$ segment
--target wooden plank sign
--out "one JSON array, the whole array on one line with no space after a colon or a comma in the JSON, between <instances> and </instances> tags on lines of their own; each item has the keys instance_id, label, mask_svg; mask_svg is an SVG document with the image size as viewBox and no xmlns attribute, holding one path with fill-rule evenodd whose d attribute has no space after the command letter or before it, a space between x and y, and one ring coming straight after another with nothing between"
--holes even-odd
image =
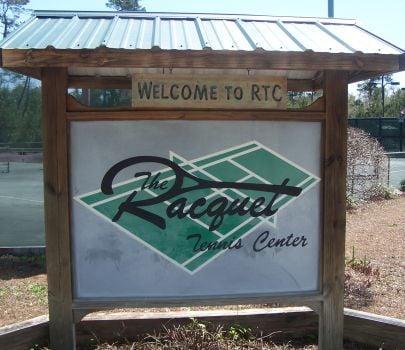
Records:
<instances>
[{"instance_id":1,"label":"wooden plank sign","mask_svg":"<svg viewBox=\"0 0 405 350\"><path fill-rule=\"evenodd\" d=\"M177 108L228 109L286 109L287 93L287 81L286 77L228 76L219 77L199 75L180 76L174 75L143 74L133 76L132 85L132 107L145 108L149 107L158 108Z\"/></svg>"}]
</instances>

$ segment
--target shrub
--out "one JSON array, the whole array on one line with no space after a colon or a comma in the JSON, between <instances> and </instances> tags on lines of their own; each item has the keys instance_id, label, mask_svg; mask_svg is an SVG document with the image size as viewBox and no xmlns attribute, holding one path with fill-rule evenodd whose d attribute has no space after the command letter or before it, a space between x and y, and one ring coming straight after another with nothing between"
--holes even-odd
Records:
<instances>
[{"instance_id":1,"label":"shrub","mask_svg":"<svg viewBox=\"0 0 405 350\"><path fill-rule=\"evenodd\" d=\"M373 189L373 196L369 199L388 199L386 200L398 198L399 194L400 196L400 191L393 187L386 186L382 185L376 185Z\"/></svg>"},{"instance_id":2,"label":"shrub","mask_svg":"<svg viewBox=\"0 0 405 350\"><path fill-rule=\"evenodd\" d=\"M347 196L361 200L367 200L380 195L381 185L387 183L388 175L388 159L383 148L376 139L360 129L353 128L349 128L348 133L347 166Z\"/></svg>"},{"instance_id":3,"label":"shrub","mask_svg":"<svg viewBox=\"0 0 405 350\"><path fill-rule=\"evenodd\" d=\"M346 195L346 209L349 210L356 209L358 205L358 201L352 196L348 195L347 197Z\"/></svg>"},{"instance_id":4,"label":"shrub","mask_svg":"<svg viewBox=\"0 0 405 350\"><path fill-rule=\"evenodd\" d=\"M403 192L405 192L405 179L403 179L400 183L400 190Z\"/></svg>"}]
</instances>

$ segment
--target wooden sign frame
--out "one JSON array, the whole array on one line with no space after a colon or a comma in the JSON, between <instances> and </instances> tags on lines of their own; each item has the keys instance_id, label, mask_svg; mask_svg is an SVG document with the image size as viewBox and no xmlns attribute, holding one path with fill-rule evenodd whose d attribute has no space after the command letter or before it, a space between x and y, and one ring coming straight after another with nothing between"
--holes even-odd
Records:
<instances>
[{"instance_id":1,"label":"wooden sign frame","mask_svg":"<svg viewBox=\"0 0 405 350\"><path fill-rule=\"evenodd\" d=\"M323 174L323 229L321 263L321 283L319 292L299 295L267 296L248 299L232 298L220 298L216 300L174 300L163 305L198 305L283 302L293 304L309 305L319 312L319 345L322 350L342 349L343 339L344 246L345 241L346 171L347 96L348 73L340 71L324 71L324 104L314 110L246 111L241 112L227 110L213 111L186 110L136 111L130 108L125 110L76 111L69 108L67 101L68 76L66 68L42 68L42 79L44 150L45 216L47 265L49 296L50 338L53 349L73 349L75 345L75 323L87 313L102 308L140 306L151 306L147 299L143 302L127 300L74 300L72 290L72 271L69 198L69 122L73 120L147 120L151 119L222 120L281 120L320 121L323 126L322 170ZM153 306L159 305L155 299Z\"/></svg>"}]
</instances>

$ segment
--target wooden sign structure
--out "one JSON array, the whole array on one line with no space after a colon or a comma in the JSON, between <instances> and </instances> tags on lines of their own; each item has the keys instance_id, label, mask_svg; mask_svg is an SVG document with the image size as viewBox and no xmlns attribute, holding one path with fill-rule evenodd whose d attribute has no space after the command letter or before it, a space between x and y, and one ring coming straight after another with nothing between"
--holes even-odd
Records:
<instances>
[{"instance_id":1,"label":"wooden sign structure","mask_svg":"<svg viewBox=\"0 0 405 350\"><path fill-rule=\"evenodd\" d=\"M204 75L182 76L167 74L135 74L132 79L132 104L134 108L192 108L217 109L287 109L287 77L224 76L208 76Z\"/></svg>"},{"instance_id":2,"label":"wooden sign structure","mask_svg":"<svg viewBox=\"0 0 405 350\"><path fill-rule=\"evenodd\" d=\"M45 68L43 72L45 151L45 173L47 212L46 218L48 246L48 260L62 262L49 267L50 291L57 290L57 294L50 294L50 318L59 321L51 324L51 340L61 348L68 349L73 340L74 324L74 316L79 317L92 310L119 307L145 307L195 305L210 305L278 302L309 305L317 310L320 318L319 341L321 349L341 349L343 334L343 294L345 207L345 193L347 109L347 74L336 71L325 71L324 103L320 103L312 109L296 111L292 110L280 111L216 111L182 110L137 111L133 109L126 111L89 111L81 110L74 105L66 106L66 89L68 82L66 70L58 68ZM76 170L71 162L75 153L68 146L82 148L69 137L76 135L76 131L72 129L73 123L98 123L111 120L144 121L173 121L177 120L193 122L208 120L233 122L237 121L273 121L309 123L321 123L321 133L320 155L322 197L321 204L322 225L320 241L318 287L308 292L243 293L239 295L224 294L201 297L163 297L159 294L155 297L129 296L108 297L86 296L86 289L82 290L83 294L77 294L77 275L71 271L71 264L74 260L69 249L76 253L71 241L73 226L77 227L77 223L70 220L74 203L73 193L68 184L72 181L71 174ZM105 269L100 278L105 278ZM81 267L73 265L76 271ZM108 138L101 137L104 143Z\"/></svg>"},{"instance_id":3,"label":"wooden sign structure","mask_svg":"<svg viewBox=\"0 0 405 350\"><path fill-rule=\"evenodd\" d=\"M58 349L75 349L75 323L87 313L104 308L234 304L258 304L278 302L312 306L319 314L319 348L323 350L341 350L343 346L343 314L346 188L347 83L405 69L404 52L367 32L360 32L362 38L372 41L371 47L384 46L380 52L360 54L355 43L346 43L332 27L343 25L348 30L362 30L350 22L332 19L326 20L253 17L171 15L135 13L121 14L85 13L83 17L111 22L98 49L81 48L97 39L90 29L77 19L81 14L45 14L5 40L2 47L2 67L42 79L46 252L49 298L49 325L51 348ZM316 205L320 218L317 229L313 226L316 216L308 216L307 231L297 237L298 227L284 237L280 260L282 269L292 249L314 254L315 260L310 264L311 285L287 283L279 290L256 284L249 290L245 284L235 293L226 284L214 283L199 296L192 287L209 268L223 259L241 259L244 267L253 249L256 263L272 249L270 230L258 231L244 259L227 251L213 262L196 260L199 264L189 265L190 259L204 258L208 245L192 244L190 251L202 255L183 256L177 251L165 250L157 238L174 221L186 216L201 222L198 227L193 224L182 242L197 240L195 234L216 235L215 243L238 227L234 221L228 233L221 231L230 219L218 211L232 200L242 200L241 191L272 192L272 197L254 198L248 210L238 209L245 220L273 220L276 200L286 200L299 218L303 218L303 199L319 189ZM152 294L140 284L132 284L125 290L106 284L105 279L119 280L121 266L133 264L135 258L145 257L148 262L155 252L154 267L159 266L174 277L171 288ZM130 89L132 85L133 106L102 108L82 105L68 95L68 88ZM31 26L39 25L38 32L56 22L49 18L70 18L69 31L74 27L81 33L69 47L59 49L60 42L48 42L52 37L61 38L60 33L50 35L32 48ZM249 28L252 21L270 23L285 37L285 45L296 51L275 51L258 36L254 38ZM285 22L304 25L330 41L325 52L311 50L291 34ZM323 89L323 96L307 108L286 109L285 91L313 91ZM208 23L224 26L225 19L238 32L241 50L236 50L231 37L223 41L226 48L217 45L218 37L209 39L204 25ZM143 33L139 26L127 26L140 31L123 40L119 16L151 20L153 31L134 45L130 37L142 37ZM198 48L190 49L186 33L172 38L174 49L162 49L163 29L169 23L177 27L192 26ZM152 69L226 71L225 78L219 78L214 74L171 77L146 75ZM185 188L196 182L194 190L216 190L173 205ZM269 162L278 166L273 182L260 173ZM315 157L300 160L293 154L294 146L300 156L305 152L305 140ZM234 77L232 71L259 71L262 76ZM130 255L127 248L134 245L134 236L145 248L136 247L136 256ZM209 130L216 134L223 127L232 131L212 139ZM305 193L303 181L311 181L316 184ZM272 139L266 140L261 133L274 129ZM263 77L275 72L289 79ZM133 175L144 182L133 188ZM219 207L204 207L208 198ZM245 175L234 179L224 179L238 173ZM258 151L246 159L243 152ZM151 42L147 50L142 46L146 39ZM242 133L229 126L240 124ZM292 147L276 148L286 141ZM238 159L229 156L236 148ZM226 163L226 173L217 168ZM101 258L104 269L96 269ZM315 241L319 251L310 250ZM203 168L208 158L211 169ZM127 73L135 74L133 84ZM147 269L140 263L137 272ZM105 236L101 245L98 233ZM306 178L294 183L301 174ZM155 210L160 204L165 210ZM298 197L292 202L288 196ZM137 139L131 138L132 129ZM201 146L206 134L206 145ZM110 76L119 71L119 77Z\"/></svg>"}]
</instances>

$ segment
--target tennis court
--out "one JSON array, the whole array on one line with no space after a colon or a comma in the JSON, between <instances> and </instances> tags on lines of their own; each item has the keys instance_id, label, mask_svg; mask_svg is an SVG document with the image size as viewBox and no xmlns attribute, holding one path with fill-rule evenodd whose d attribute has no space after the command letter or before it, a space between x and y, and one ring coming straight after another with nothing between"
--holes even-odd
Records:
<instances>
[{"instance_id":1,"label":"tennis court","mask_svg":"<svg viewBox=\"0 0 405 350\"><path fill-rule=\"evenodd\" d=\"M389 182L390 186L397 188L401 187L400 186L400 182L405 179L405 153L402 152L401 157L395 158L394 157L390 158L390 171Z\"/></svg>"},{"instance_id":2,"label":"tennis court","mask_svg":"<svg viewBox=\"0 0 405 350\"><path fill-rule=\"evenodd\" d=\"M43 168L42 163L34 163L10 162L9 168L9 172L0 173L0 247L31 246L35 246L44 245L45 241L44 236L43 186Z\"/></svg>"}]
</instances>

